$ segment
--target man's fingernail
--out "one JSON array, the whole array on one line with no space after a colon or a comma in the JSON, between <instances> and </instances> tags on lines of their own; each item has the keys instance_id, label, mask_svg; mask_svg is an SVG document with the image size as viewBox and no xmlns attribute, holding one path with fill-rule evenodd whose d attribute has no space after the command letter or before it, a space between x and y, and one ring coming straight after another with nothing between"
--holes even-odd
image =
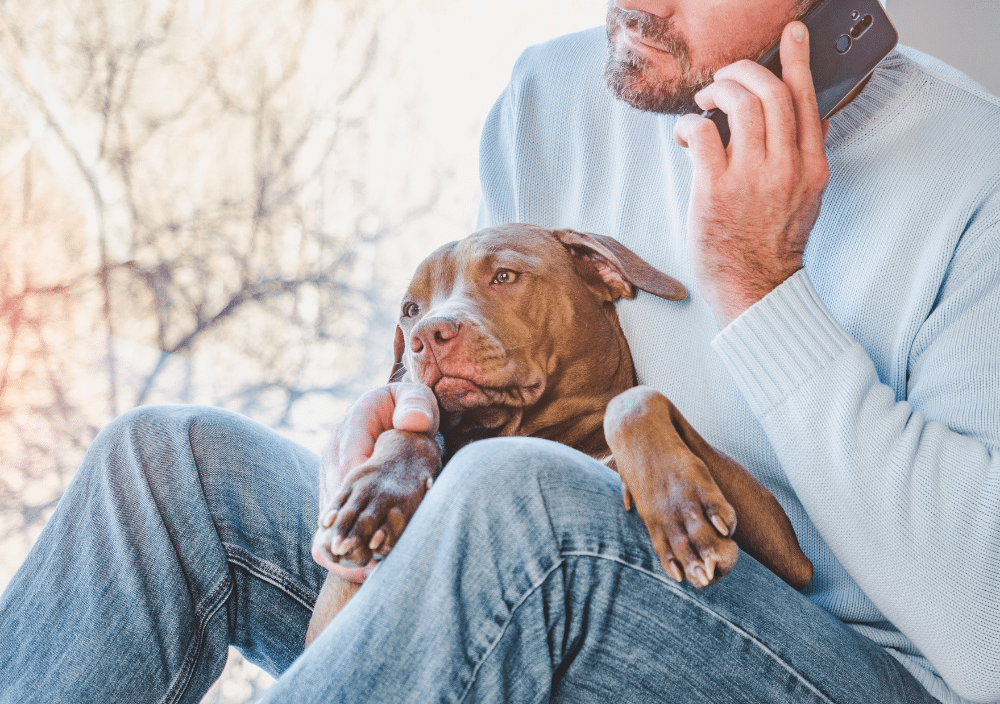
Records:
<instances>
[{"instance_id":1,"label":"man's fingernail","mask_svg":"<svg viewBox=\"0 0 1000 704\"><path fill-rule=\"evenodd\" d=\"M398 410L405 413L412 412L418 412L430 418L432 415L425 405L417 401L404 401L398 406Z\"/></svg>"},{"instance_id":2,"label":"man's fingernail","mask_svg":"<svg viewBox=\"0 0 1000 704\"><path fill-rule=\"evenodd\" d=\"M433 423L433 415L431 411L424 406L418 403L410 403L404 402L396 407L393 417L393 422L399 429L410 430L417 430L424 426L430 427ZM425 420L420 422L413 414L417 414Z\"/></svg>"},{"instance_id":3,"label":"man's fingernail","mask_svg":"<svg viewBox=\"0 0 1000 704\"><path fill-rule=\"evenodd\" d=\"M792 38L799 42L803 42L806 38L807 34L807 30L804 24L799 23L794 26L792 30Z\"/></svg>"}]
</instances>

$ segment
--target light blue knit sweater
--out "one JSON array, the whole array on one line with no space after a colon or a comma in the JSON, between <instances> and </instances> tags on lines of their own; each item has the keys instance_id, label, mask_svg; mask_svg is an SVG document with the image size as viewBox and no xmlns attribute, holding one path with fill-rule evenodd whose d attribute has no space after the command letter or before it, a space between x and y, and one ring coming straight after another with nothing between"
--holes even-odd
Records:
<instances>
[{"instance_id":1,"label":"light blue knit sweater","mask_svg":"<svg viewBox=\"0 0 1000 704\"><path fill-rule=\"evenodd\" d=\"M686 245L686 214L691 175L689 156L672 141L673 117L639 112L610 97L603 85L605 29L597 28L526 50L484 127L481 157L483 199L480 226L508 221L574 228L617 237L652 264L684 282L693 295L679 304L643 294L618 306L641 381L666 393L705 438L752 470L781 501L817 571L806 593L816 603L887 648L941 701L1000 701L1000 101L955 70L907 48L890 54L859 97L833 118L827 146L832 178L805 254L805 268L722 331L694 286Z\"/></svg>"}]
</instances>

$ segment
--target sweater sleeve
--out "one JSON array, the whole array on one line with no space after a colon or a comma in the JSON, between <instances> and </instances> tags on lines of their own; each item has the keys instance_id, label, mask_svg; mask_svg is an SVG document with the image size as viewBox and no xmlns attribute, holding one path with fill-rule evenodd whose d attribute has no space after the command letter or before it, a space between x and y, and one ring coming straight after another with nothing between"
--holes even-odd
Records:
<instances>
[{"instance_id":1,"label":"sweater sleeve","mask_svg":"<svg viewBox=\"0 0 1000 704\"><path fill-rule=\"evenodd\" d=\"M955 693L974 701L1000 701L1000 488L1000 226L995 227L954 261L937 303L910 347L906 400L897 400L891 388L881 383L867 351L842 328L820 300L805 270L800 271L724 329L712 343L767 432L790 482L818 530L847 571L883 614L920 649Z\"/></svg>"}]
</instances>

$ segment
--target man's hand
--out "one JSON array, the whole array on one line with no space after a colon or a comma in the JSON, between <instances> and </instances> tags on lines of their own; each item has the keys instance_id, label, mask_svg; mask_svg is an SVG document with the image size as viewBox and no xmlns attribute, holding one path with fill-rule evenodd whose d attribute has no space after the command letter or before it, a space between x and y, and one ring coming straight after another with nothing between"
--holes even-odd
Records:
<instances>
[{"instance_id":1,"label":"man's hand","mask_svg":"<svg viewBox=\"0 0 1000 704\"><path fill-rule=\"evenodd\" d=\"M699 289L723 327L802 267L802 256L811 230L819 214L822 194L828 179L828 168L823 146L827 126L820 121L809 64L808 30L800 21L785 26L780 45L783 80L755 62L744 60L717 71L714 82L694 96L703 109L719 108L728 114L732 135L729 147L724 149L714 123L697 115L685 115L677 121L674 133L677 143L690 148L694 174L688 220L689 248Z\"/></svg>"},{"instance_id":2,"label":"man's hand","mask_svg":"<svg viewBox=\"0 0 1000 704\"><path fill-rule=\"evenodd\" d=\"M357 495L349 516L345 511L338 524L338 511L355 493L341 491L343 482L351 475L354 483L372 474L373 462L380 465L391 460L391 451L406 434L415 434L412 444L423 449L413 455L423 466L409 466L413 475L436 477L440 469L440 456L434 438L439 426L439 412L436 399L429 388L421 384L395 383L370 391L353 404L335 428L322 458L319 480L319 529L313 541L312 555L317 562L328 569L337 570L339 560L343 556L344 530L350 531L366 508L357 504ZM385 439L380 445L382 452L375 451L380 437L389 431L406 431L387 435L395 441L390 445Z\"/></svg>"}]
</instances>

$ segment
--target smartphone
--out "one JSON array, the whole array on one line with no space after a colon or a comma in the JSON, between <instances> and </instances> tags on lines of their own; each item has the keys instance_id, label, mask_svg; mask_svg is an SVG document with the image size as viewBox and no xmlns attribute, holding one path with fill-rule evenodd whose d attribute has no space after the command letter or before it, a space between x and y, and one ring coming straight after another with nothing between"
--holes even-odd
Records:
<instances>
[{"instance_id":1,"label":"smartphone","mask_svg":"<svg viewBox=\"0 0 1000 704\"><path fill-rule=\"evenodd\" d=\"M873 70L892 50L898 42L898 34L878 0L823 0L801 19L809 29L810 65L821 119L826 119L843 100L870 75ZM727 115L717 108L701 114L716 123L724 146L728 145L730 132ZM780 78L782 74L778 42L758 62Z\"/></svg>"}]
</instances>

